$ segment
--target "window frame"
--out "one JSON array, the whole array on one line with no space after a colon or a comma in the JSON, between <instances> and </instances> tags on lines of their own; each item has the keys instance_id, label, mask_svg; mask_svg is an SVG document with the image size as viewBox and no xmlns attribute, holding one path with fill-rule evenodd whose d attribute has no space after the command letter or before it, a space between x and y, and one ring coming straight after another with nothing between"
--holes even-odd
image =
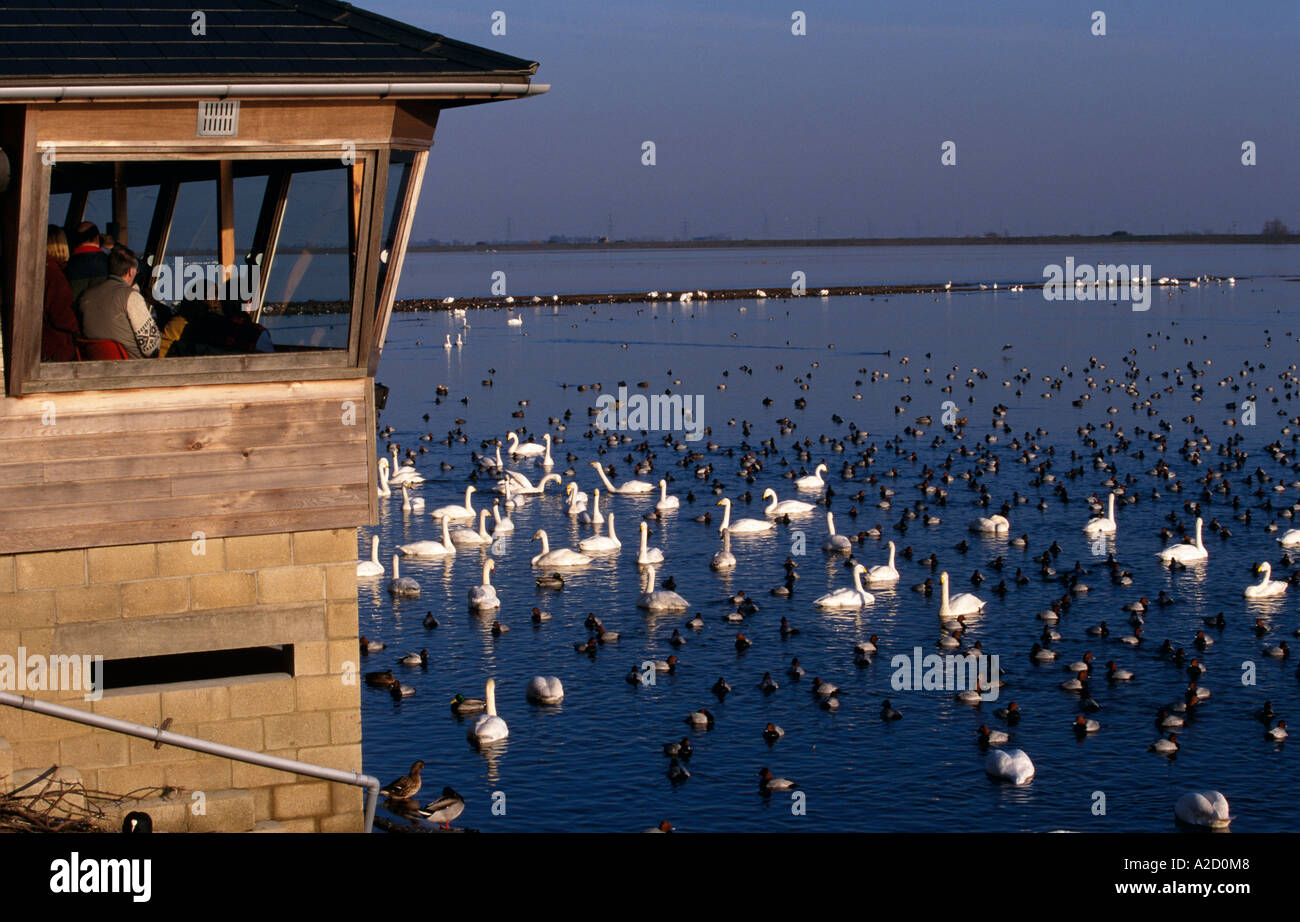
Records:
<instances>
[{"instance_id":1,"label":"window frame","mask_svg":"<svg viewBox=\"0 0 1300 922\"><path fill-rule=\"evenodd\" d=\"M38 351L42 333L45 260L41 257L31 269L32 304L15 304L15 329L22 323L37 345L35 354L16 368L10 380L19 386L9 396L89 390L107 390L143 387L357 378L369 375L369 358L375 350L376 319L380 309L376 288L378 247L382 246L385 192L390 153L395 145L374 144L355 149L355 163L362 166L362 183L357 205L356 270L352 279L348 344L345 349L104 361L42 362ZM59 146L58 157L61 162L193 160L275 160L340 159L340 150L334 145L274 145L225 149L166 149L145 145L127 145L111 148L70 145ZM35 167L35 201L25 203L32 210L25 222L44 231L49 222L50 189L53 165L42 162L39 150L27 162ZM43 254L44 246L33 247L35 254ZM16 365L25 357L14 354Z\"/></svg>"}]
</instances>

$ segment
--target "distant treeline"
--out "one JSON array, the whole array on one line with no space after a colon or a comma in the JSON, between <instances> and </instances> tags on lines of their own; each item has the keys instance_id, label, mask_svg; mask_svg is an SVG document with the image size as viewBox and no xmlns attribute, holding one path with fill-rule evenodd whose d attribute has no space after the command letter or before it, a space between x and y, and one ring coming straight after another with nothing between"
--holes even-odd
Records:
<instances>
[{"instance_id":1,"label":"distant treeline","mask_svg":"<svg viewBox=\"0 0 1300 922\"><path fill-rule=\"evenodd\" d=\"M1267 235L1261 234L1141 234L1117 233L1104 235L1080 235L864 238L789 239L621 241L589 242L529 242L457 244L410 243L408 252L442 252L564 250L752 248L910 246L1070 245L1101 244L1289 245L1300 244L1300 234Z\"/></svg>"}]
</instances>

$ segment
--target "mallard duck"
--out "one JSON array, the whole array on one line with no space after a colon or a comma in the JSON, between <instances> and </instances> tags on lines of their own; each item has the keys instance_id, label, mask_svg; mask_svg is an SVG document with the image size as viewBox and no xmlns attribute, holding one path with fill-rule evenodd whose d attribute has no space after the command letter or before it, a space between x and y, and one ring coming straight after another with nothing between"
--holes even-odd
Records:
<instances>
[{"instance_id":1,"label":"mallard duck","mask_svg":"<svg viewBox=\"0 0 1300 922\"><path fill-rule=\"evenodd\" d=\"M365 675L366 684L371 687L382 688L389 688L398 683L391 670L383 670L385 671L370 672Z\"/></svg>"},{"instance_id":2,"label":"mallard duck","mask_svg":"<svg viewBox=\"0 0 1300 922\"><path fill-rule=\"evenodd\" d=\"M461 694L457 694L451 701L450 706L453 713L459 715L470 715L482 712L486 706L486 702L482 699L468 698Z\"/></svg>"},{"instance_id":3,"label":"mallard duck","mask_svg":"<svg viewBox=\"0 0 1300 922\"><path fill-rule=\"evenodd\" d=\"M538 576L535 580L537 587L562 590L564 587L564 579L562 575L558 573L552 573L548 575Z\"/></svg>"},{"instance_id":4,"label":"mallard duck","mask_svg":"<svg viewBox=\"0 0 1300 922\"><path fill-rule=\"evenodd\" d=\"M410 799L418 793L421 787L421 772L425 764L423 761L417 760L412 764L408 774L402 776L381 789L380 793L396 799Z\"/></svg>"},{"instance_id":5,"label":"mallard duck","mask_svg":"<svg viewBox=\"0 0 1300 922\"><path fill-rule=\"evenodd\" d=\"M422 808L419 813L432 822L442 824L444 828L449 828L451 822L460 816L465 808L465 801L455 790L448 786L443 789L441 797Z\"/></svg>"}]
</instances>

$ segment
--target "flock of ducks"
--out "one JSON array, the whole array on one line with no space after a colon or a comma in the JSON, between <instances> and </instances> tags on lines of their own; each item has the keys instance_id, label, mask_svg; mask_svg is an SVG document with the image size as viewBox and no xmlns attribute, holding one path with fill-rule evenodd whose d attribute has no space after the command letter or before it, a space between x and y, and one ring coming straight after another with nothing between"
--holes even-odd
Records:
<instances>
[{"instance_id":1,"label":"flock of ducks","mask_svg":"<svg viewBox=\"0 0 1300 922\"><path fill-rule=\"evenodd\" d=\"M387 590L396 598L418 598L420 586L398 572L400 557L447 558L469 548L480 554L515 526L510 516L533 500L560 502L566 515L594 532L571 547L554 547L544 528L530 536L539 550L528 559L539 588L559 588L599 561L621 561L634 552L640 588L635 606L647 613L688 613L695 607L676 591L675 579L658 580L670 555L649 543L651 525L701 502L722 509L709 570L728 576L739 568L732 540L786 544L786 530L825 523L821 553L845 564L846 584L810 600L809 612L871 611L875 590L898 591L900 558L929 575L911 589L926 598L938 592L938 649L969 656L985 657L980 621L1005 618L1014 589L1034 581L1056 586L1054 601L1036 617L1042 632L1024 639L1034 668L1055 664L1068 637L1145 655L1157 646L1143 634L1161 608L1180 604L1164 592L1125 605L1129 634L1100 623L1066 629L1098 577L1127 588L1146 578L1116 553L1139 554L1142 539L1119 528L1117 505L1169 503L1164 549L1150 555L1169 571L1212 572L1205 531L1224 543L1262 527L1283 550L1278 580L1271 561L1262 559L1240 594L1247 604L1281 599L1300 575L1288 551L1300 548L1300 528L1283 529L1300 508L1295 497L1299 416L1287 418L1274 442L1249 452L1236 431L1216 439L1191 416L1182 418L1191 432L1178 443L1157 402L1181 389L1197 404L1209 398L1210 361L1143 372L1132 348L1117 375L1094 356L1083 370L1034 375L1025 367L1002 383L1020 399L1037 378L1049 386L1042 398L1075 386L1077 409L1110 396L1104 421L1078 424L1075 445L1048 441L1045 429L1013 435L1008 404L992 405L989 431L977 434L964 417L938 427L928 443L922 437L934 420L923 415L882 441L833 415L836 430L800 440L789 416L775 422L790 451L751 434L755 423L728 421L743 432L729 447L712 440L693 447L667 434L658 439L590 428L583 434L602 454L621 449L639 478L676 464L682 473L618 482L613 465L588 460L599 484L588 495L575 478L582 459L568 452L563 473L552 472L569 416L554 417L541 442L521 440L517 431L482 443L461 503L441 506L429 514L437 537L397 546ZM1172 702L1151 702L1159 737L1148 749L1175 757L1211 696L1204 681L1215 633L1236 629L1240 617L1219 613L1181 644L1167 637L1154 654L1149 673L1186 674L1185 693ZM1018 518L1071 502L1067 483L1085 478L1090 468L1106 491L1087 500L1095 515L1080 524L1084 542L1102 542L1103 565L1057 570L1068 539L1031 543ZM1059 688L1078 699L1078 712L1063 730L1083 737L1103 731L1100 688L1135 681L1135 672L1110 659L1096 678L1090 651L1070 664ZM988 777L1015 785L1032 783L1036 769L1027 753L1009 746L1025 713L1014 700L993 712L1007 729L980 726L977 736ZM426 481L415 466L419 453L390 442L391 458L379 461L379 496L401 489L405 514L422 513L424 503L408 495ZM453 698L452 713L475 717L466 734L473 745L488 746L509 736L489 677L483 699ZM927 535L952 508L976 507L968 529L977 539L942 551L905 544L915 528ZM1218 387L1292 401L1300 389L1295 363L1277 375L1279 384L1255 384L1262 363L1222 377ZM1204 790L1179 799L1174 813L1182 823L1220 828L1229 822L1226 797ZM762 516L732 518L735 505L752 501L749 489L769 466L783 472L801 498L783 500L772 486L761 489ZM992 548L997 556L970 575L973 589L992 581L997 603L953 588L951 571L969 551ZM480 583L466 588L469 610L494 616L504 606L491 581L499 557L483 557ZM689 737L663 746L671 783L685 783L694 748ZM564 700L560 678L538 675L527 683L525 699L542 707ZM1038 498L999 488L997 474L1008 464L1024 465ZM445 823L458 816L465 803L448 787L441 799L416 812ZM726 622L739 625L754 619L759 606L741 591L729 597ZM588 616L589 637L574 648L592 655L619 636ZM808 685L818 706L835 711L842 693L834 684L815 677ZM1287 738L1285 723L1268 702L1255 715L1275 743ZM357 562L358 578L383 579L379 536L372 537L370 558ZM795 598L798 564L788 555L774 597ZM419 763L385 793L409 801L419 789ZM854 664L868 668L881 651L874 634L853 647ZM1128 435L1114 417L1125 400L1134 414L1155 420ZM786 791L797 785L763 767L758 771L761 792ZM716 714L701 707L685 717L692 730L705 734L716 726ZM1254 620L1257 638L1273 634L1280 610L1265 607ZM625 549L614 526L638 514L638 541ZM1286 640L1260 647L1263 657L1285 660L1290 653ZM510 464L539 464L544 472L537 482L502 460L503 442ZM492 508L474 508L474 498L484 480L492 482ZM879 707L882 722L905 718L887 699ZM653 662L654 672L675 673L677 654ZM769 722L761 736L774 747L786 732ZM872 385L890 379L891 371L859 369ZM837 530L832 504L839 497L841 519L854 523L847 534ZM756 687L770 695L782 684L766 672ZM469 440L459 427L441 441L450 449ZM978 707L984 690L960 691L958 700ZM370 685L393 688L388 671L366 676ZM963 377L954 365L941 392L947 396ZM858 518L876 513L882 523L854 532ZM797 657L785 674L791 684L805 678ZM820 362L794 379L807 392ZM696 482L683 496L669 490L679 477ZM992 681L1010 687L1022 679L1006 670ZM972 368L965 382L972 389L989 374ZM706 510L690 519L713 529L714 515ZM627 681L644 685L646 671L635 665ZM734 642L739 653L754 643L742 630ZM698 612L682 626L694 632L704 627ZM675 628L668 642L679 650L687 639ZM732 688L721 678L712 691L722 699ZM783 640L799 633L782 617ZM535 625L552 618L532 608ZM840 457L837 479L826 459ZM1167 455L1181 457L1181 477ZM941 374L926 367L926 385ZM671 831L668 820L649 831Z\"/></svg>"}]
</instances>

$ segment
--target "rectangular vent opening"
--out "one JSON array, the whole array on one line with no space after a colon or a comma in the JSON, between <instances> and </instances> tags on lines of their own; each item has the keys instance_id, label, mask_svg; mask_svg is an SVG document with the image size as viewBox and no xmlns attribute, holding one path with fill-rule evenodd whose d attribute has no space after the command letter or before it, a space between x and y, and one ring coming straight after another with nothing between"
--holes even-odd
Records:
<instances>
[{"instance_id":1,"label":"rectangular vent opening","mask_svg":"<svg viewBox=\"0 0 1300 922\"><path fill-rule=\"evenodd\" d=\"M102 668L103 692L143 686L161 685L185 682L224 679L267 674L283 674L292 677L294 668L293 644L207 651L103 661Z\"/></svg>"},{"instance_id":2,"label":"rectangular vent opening","mask_svg":"<svg viewBox=\"0 0 1300 922\"><path fill-rule=\"evenodd\" d=\"M222 100L220 101L199 101L198 106L198 118L197 137L234 137L238 135L239 100Z\"/></svg>"}]
</instances>

